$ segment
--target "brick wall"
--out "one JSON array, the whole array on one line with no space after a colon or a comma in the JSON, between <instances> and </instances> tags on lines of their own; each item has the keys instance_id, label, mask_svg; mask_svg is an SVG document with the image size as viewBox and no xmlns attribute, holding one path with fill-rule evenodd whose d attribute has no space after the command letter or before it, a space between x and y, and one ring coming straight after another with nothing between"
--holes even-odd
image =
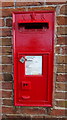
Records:
<instances>
[{"instance_id":1,"label":"brick wall","mask_svg":"<svg viewBox=\"0 0 67 120\"><path fill-rule=\"evenodd\" d=\"M53 119L58 118L62 118L60 119L66 118L67 108L67 79L66 81L67 75L67 3L62 1L60 2L49 2L49 0L46 0L46 2L18 2L18 0L9 0L9 3L8 1L6 2L1 1L0 4L0 52L0 92L0 118L2 115L2 120L21 120L23 117L23 120L41 120L49 118ZM36 11L43 10L54 10L56 13L55 33L55 40L54 45L55 51L54 60L54 81L53 98L53 107L18 107L14 106L14 102L13 85L13 70L12 49L12 12L15 11ZM2 110L1 108L2 106Z\"/></svg>"}]
</instances>

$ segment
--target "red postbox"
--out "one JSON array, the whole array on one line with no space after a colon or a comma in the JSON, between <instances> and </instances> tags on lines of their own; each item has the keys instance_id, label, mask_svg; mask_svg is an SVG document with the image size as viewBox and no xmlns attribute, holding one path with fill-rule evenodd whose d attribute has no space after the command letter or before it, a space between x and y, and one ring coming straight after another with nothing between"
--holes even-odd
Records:
<instances>
[{"instance_id":1,"label":"red postbox","mask_svg":"<svg viewBox=\"0 0 67 120\"><path fill-rule=\"evenodd\" d=\"M52 11L39 11L33 12L14 12L13 15L13 43L14 61L14 102L16 106L52 106L52 102L53 84L53 65L54 43L54 12Z\"/></svg>"}]
</instances>

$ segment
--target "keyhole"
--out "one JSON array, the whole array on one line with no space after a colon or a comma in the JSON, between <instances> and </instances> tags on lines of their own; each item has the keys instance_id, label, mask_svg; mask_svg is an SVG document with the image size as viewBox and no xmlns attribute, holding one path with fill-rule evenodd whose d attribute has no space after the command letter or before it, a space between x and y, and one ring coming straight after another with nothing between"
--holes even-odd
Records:
<instances>
[{"instance_id":1,"label":"keyhole","mask_svg":"<svg viewBox=\"0 0 67 120\"><path fill-rule=\"evenodd\" d=\"M24 83L23 86L28 86L28 84L26 83Z\"/></svg>"}]
</instances>

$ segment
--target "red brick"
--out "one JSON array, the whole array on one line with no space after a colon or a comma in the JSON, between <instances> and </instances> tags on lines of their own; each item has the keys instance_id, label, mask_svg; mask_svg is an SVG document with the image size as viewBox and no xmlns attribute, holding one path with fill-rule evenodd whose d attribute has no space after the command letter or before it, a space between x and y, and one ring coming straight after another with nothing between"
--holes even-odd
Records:
<instances>
[{"instance_id":1,"label":"red brick","mask_svg":"<svg viewBox=\"0 0 67 120\"><path fill-rule=\"evenodd\" d=\"M0 89L2 89L2 82L0 82Z\"/></svg>"},{"instance_id":2,"label":"red brick","mask_svg":"<svg viewBox=\"0 0 67 120\"><path fill-rule=\"evenodd\" d=\"M67 65L58 65L57 68L57 72L59 73L63 73L67 72Z\"/></svg>"},{"instance_id":3,"label":"red brick","mask_svg":"<svg viewBox=\"0 0 67 120\"><path fill-rule=\"evenodd\" d=\"M14 112L14 108L12 107L2 107L2 112L4 115L7 114L13 114Z\"/></svg>"},{"instance_id":4,"label":"red brick","mask_svg":"<svg viewBox=\"0 0 67 120\"><path fill-rule=\"evenodd\" d=\"M0 47L0 55L2 55L2 47Z\"/></svg>"},{"instance_id":5,"label":"red brick","mask_svg":"<svg viewBox=\"0 0 67 120\"><path fill-rule=\"evenodd\" d=\"M2 7L2 1L0 0L0 7Z\"/></svg>"},{"instance_id":6,"label":"red brick","mask_svg":"<svg viewBox=\"0 0 67 120\"><path fill-rule=\"evenodd\" d=\"M0 118L1 118L2 112L2 104L0 107ZM0 120L1 120L1 119L0 119Z\"/></svg>"},{"instance_id":7,"label":"red brick","mask_svg":"<svg viewBox=\"0 0 67 120\"><path fill-rule=\"evenodd\" d=\"M1 73L0 75L0 81L4 80L3 79L3 75Z\"/></svg>"},{"instance_id":8,"label":"red brick","mask_svg":"<svg viewBox=\"0 0 67 120\"><path fill-rule=\"evenodd\" d=\"M63 46L65 47L62 47L62 54L67 54L67 46Z\"/></svg>"},{"instance_id":9,"label":"red brick","mask_svg":"<svg viewBox=\"0 0 67 120\"><path fill-rule=\"evenodd\" d=\"M61 109L57 110L59 109L53 109L50 113L50 115L57 116L65 116L65 110L59 110Z\"/></svg>"},{"instance_id":10,"label":"red brick","mask_svg":"<svg viewBox=\"0 0 67 120\"><path fill-rule=\"evenodd\" d=\"M61 83L56 83L56 90L61 91L67 91L67 84Z\"/></svg>"},{"instance_id":11,"label":"red brick","mask_svg":"<svg viewBox=\"0 0 67 120\"><path fill-rule=\"evenodd\" d=\"M3 102L1 98L0 100L0 104L1 106Z\"/></svg>"},{"instance_id":12,"label":"red brick","mask_svg":"<svg viewBox=\"0 0 67 120\"><path fill-rule=\"evenodd\" d=\"M2 91L2 98L9 98L14 97L12 95L12 91Z\"/></svg>"},{"instance_id":13,"label":"red brick","mask_svg":"<svg viewBox=\"0 0 67 120\"><path fill-rule=\"evenodd\" d=\"M59 64L66 64L67 62L67 56L56 56L56 62Z\"/></svg>"},{"instance_id":14,"label":"red brick","mask_svg":"<svg viewBox=\"0 0 67 120\"><path fill-rule=\"evenodd\" d=\"M0 38L2 35L2 28L0 28Z\"/></svg>"},{"instance_id":15,"label":"red brick","mask_svg":"<svg viewBox=\"0 0 67 120\"><path fill-rule=\"evenodd\" d=\"M67 25L67 17L59 16L57 18L57 24L60 25Z\"/></svg>"},{"instance_id":16,"label":"red brick","mask_svg":"<svg viewBox=\"0 0 67 120\"><path fill-rule=\"evenodd\" d=\"M34 7L32 8L27 9L30 11L42 10L55 10L57 8L53 7Z\"/></svg>"},{"instance_id":17,"label":"red brick","mask_svg":"<svg viewBox=\"0 0 67 120\"><path fill-rule=\"evenodd\" d=\"M5 64L11 64L12 62L12 57L4 56L2 56L2 63Z\"/></svg>"},{"instance_id":18,"label":"red brick","mask_svg":"<svg viewBox=\"0 0 67 120\"><path fill-rule=\"evenodd\" d=\"M56 92L55 95L55 99L67 99L67 93L61 92Z\"/></svg>"},{"instance_id":19,"label":"red brick","mask_svg":"<svg viewBox=\"0 0 67 120\"><path fill-rule=\"evenodd\" d=\"M5 24L4 19L0 19L0 27L3 27Z\"/></svg>"},{"instance_id":20,"label":"red brick","mask_svg":"<svg viewBox=\"0 0 67 120\"><path fill-rule=\"evenodd\" d=\"M2 82L2 89L10 90L11 89L12 91L12 82Z\"/></svg>"},{"instance_id":21,"label":"red brick","mask_svg":"<svg viewBox=\"0 0 67 120\"><path fill-rule=\"evenodd\" d=\"M55 53L62 54L67 54L67 46L61 46L63 47L57 46L59 47L55 47Z\"/></svg>"},{"instance_id":22,"label":"red brick","mask_svg":"<svg viewBox=\"0 0 67 120\"><path fill-rule=\"evenodd\" d=\"M12 20L13 19L9 18L7 19L6 20L6 26L11 27L12 27Z\"/></svg>"},{"instance_id":23,"label":"red brick","mask_svg":"<svg viewBox=\"0 0 67 120\"><path fill-rule=\"evenodd\" d=\"M63 5L60 10L60 14L62 14L67 15L67 5Z\"/></svg>"},{"instance_id":24,"label":"red brick","mask_svg":"<svg viewBox=\"0 0 67 120\"><path fill-rule=\"evenodd\" d=\"M46 4L49 5L55 5L64 4L67 3L63 1L59 2L61 1L57 2L56 1L54 2L53 0L53 2L49 0L46 0Z\"/></svg>"},{"instance_id":25,"label":"red brick","mask_svg":"<svg viewBox=\"0 0 67 120\"><path fill-rule=\"evenodd\" d=\"M40 115L38 114L46 114L46 113L45 109L41 109L35 108L36 109L32 108L34 109L23 109L23 113L32 114L32 115L36 114Z\"/></svg>"},{"instance_id":26,"label":"red brick","mask_svg":"<svg viewBox=\"0 0 67 120\"><path fill-rule=\"evenodd\" d=\"M57 34L60 35L66 35L67 33L67 27L58 27L57 30Z\"/></svg>"},{"instance_id":27,"label":"red brick","mask_svg":"<svg viewBox=\"0 0 67 120\"><path fill-rule=\"evenodd\" d=\"M55 47L55 53L61 54L60 53L60 47Z\"/></svg>"},{"instance_id":28,"label":"red brick","mask_svg":"<svg viewBox=\"0 0 67 120\"><path fill-rule=\"evenodd\" d=\"M2 115L0 115L0 119L2 120Z\"/></svg>"},{"instance_id":29,"label":"red brick","mask_svg":"<svg viewBox=\"0 0 67 120\"><path fill-rule=\"evenodd\" d=\"M34 109L26 108L21 108L21 109L17 107L18 108L8 107L3 107L3 113L6 114L25 114L29 115L32 114L30 115L38 114L36 115L45 114L45 110L44 109L40 109L32 108Z\"/></svg>"},{"instance_id":30,"label":"red brick","mask_svg":"<svg viewBox=\"0 0 67 120\"><path fill-rule=\"evenodd\" d=\"M16 2L16 6L34 6L43 5L45 3L43 2L21 2L18 0Z\"/></svg>"},{"instance_id":31,"label":"red brick","mask_svg":"<svg viewBox=\"0 0 67 120\"><path fill-rule=\"evenodd\" d=\"M0 72L2 72L2 65L0 65Z\"/></svg>"},{"instance_id":32,"label":"red brick","mask_svg":"<svg viewBox=\"0 0 67 120\"><path fill-rule=\"evenodd\" d=\"M67 81L66 77L67 79L67 74L57 74L56 79L56 81L61 82L66 82Z\"/></svg>"},{"instance_id":33,"label":"red brick","mask_svg":"<svg viewBox=\"0 0 67 120\"><path fill-rule=\"evenodd\" d=\"M0 47L2 47L2 41L0 41Z\"/></svg>"},{"instance_id":34,"label":"red brick","mask_svg":"<svg viewBox=\"0 0 67 120\"><path fill-rule=\"evenodd\" d=\"M13 101L10 99L4 99L3 101L3 105L8 106L13 106Z\"/></svg>"},{"instance_id":35,"label":"red brick","mask_svg":"<svg viewBox=\"0 0 67 120\"><path fill-rule=\"evenodd\" d=\"M2 71L5 72L12 72L12 65L3 65L2 67Z\"/></svg>"},{"instance_id":36,"label":"red brick","mask_svg":"<svg viewBox=\"0 0 67 120\"><path fill-rule=\"evenodd\" d=\"M2 54L5 55L11 55L12 53L12 48L10 47L3 47L2 50Z\"/></svg>"},{"instance_id":37,"label":"red brick","mask_svg":"<svg viewBox=\"0 0 67 120\"><path fill-rule=\"evenodd\" d=\"M2 2L2 7L13 7L14 5L14 4L13 0L10 0L10 2L6 1L8 2ZM0 6L1 6L1 5L0 4Z\"/></svg>"},{"instance_id":38,"label":"red brick","mask_svg":"<svg viewBox=\"0 0 67 120\"><path fill-rule=\"evenodd\" d=\"M11 46L12 45L11 38L4 38L0 39L1 41L2 39L2 46Z\"/></svg>"},{"instance_id":39,"label":"red brick","mask_svg":"<svg viewBox=\"0 0 67 120\"><path fill-rule=\"evenodd\" d=\"M16 108L16 113L19 114L26 114L30 115L31 114L32 115L37 114L37 115L41 114L45 114L45 110L44 109L32 108L34 109L28 108L20 108L22 109Z\"/></svg>"},{"instance_id":40,"label":"red brick","mask_svg":"<svg viewBox=\"0 0 67 120\"><path fill-rule=\"evenodd\" d=\"M63 107L67 108L67 101L56 101L56 106L59 107Z\"/></svg>"},{"instance_id":41,"label":"red brick","mask_svg":"<svg viewBox=\"0 0 67 120\"><path fill-rule=\"evenodd\" d=\"M0 9L0 17L2 17L2 9Z\"/></svg>"},{"instance_id":42,"label":"red brick","mask_svg":"<svg viewBox=\"0 0 67 120\"><path fill-rule=\"evenodd\" d=\"M13 9L15 8L11 8L9 9L4 9L0 10L2 11L2 13L1 17L11 17L12 16L12 12L23 11L25 11L25 8L17 8Z\"/></svg>"},{"instance_id":43,"label":"red brick","mask_svg":"<svg viewBox=\"0 0 67 120\"><path fill-rule=\"evenodd\" d=\"M58 37L57 40L57 44L60 45L67 45L67 37Z\"/></svg>"},{"instance_id":44,"label":"red brick","mask_svg":"<svg viewBox=\"0 0 67 120\"><path fill-rule=\"evenodd\" d=\"M12 35L11 30L11 28L3 28L1 29L0 27L0 38L1 36L4 37L11 36Z\"/></svg>"},{"instance_id":45,"label":"red brick","mask_svg":"<svg viewBox=\"0 0 67 120\"><path fill-rule=\"evenodd\" d=\"M2 56L0 56L0 64L2 64Z\"/></svg>"},{"instance_id":46,"label":"red brick","mask_svg":"<svg viewBox=\"0 0 67 120\"><path fill-rule=\"evenodd\" d=\"M0 46L2 46L2 40L0 38Z\"/></svg>"},{"instance_id":47,"label":"red brick","mask_svg":"<svg viewBox=\"0 0 67 120\"><path fill-rule=\"evenodd\" d=\"M6 73L4 73L3 76L3 81L12 81L13 79L12 74Z\"/></svg>"},{"instance_id":48,"label":"red brick","mask_svg":"<svg viewBox=\"0 0 67 120\"><path fill-rule=\"evenodd\" d=\"M23 115L23 116L19 114L20 115L15 115L15 116L10 114L10 115L3 116L3 120L6 120L4 119L9 120L31 120L31 116L27 116ZM40 118L40 120L41 120L41 119Z\"/></svg>"},{"instance_id":49,"label":"red brick","mask_svg":"<svg viewBox=\"0 0 67 120\"><path fill-rule=\"evenodd\" d=\"M0 98L2 98L2 90L0 90Z\"/></svg>"}]
</instances>

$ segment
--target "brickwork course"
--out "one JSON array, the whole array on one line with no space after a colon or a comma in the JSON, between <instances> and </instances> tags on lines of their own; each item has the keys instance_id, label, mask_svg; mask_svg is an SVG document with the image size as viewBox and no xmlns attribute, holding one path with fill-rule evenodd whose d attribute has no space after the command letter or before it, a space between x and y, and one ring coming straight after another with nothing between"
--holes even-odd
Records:
<instances>
[{"instance_id":1,"label":"brickwork course","mask_svg":"<svg viewBox=\"0 0 67 120\"><path fill-rule=\"evenodd\" d=\"M50 0L34 1L35 0L28 2L29 1L25 2L24 0L0 0L0 119L3 120L66 120L67 118L67 2L64 0L55 0L50 1ZM28 107L14 106L14 89L13 70L13 56L12 37L12 12L15 11L40 11L42 10L51 10L55 11L55 28L54 51L54 71L53 90L53 106L51 107Z\"/></svg>"}]
</instances>

